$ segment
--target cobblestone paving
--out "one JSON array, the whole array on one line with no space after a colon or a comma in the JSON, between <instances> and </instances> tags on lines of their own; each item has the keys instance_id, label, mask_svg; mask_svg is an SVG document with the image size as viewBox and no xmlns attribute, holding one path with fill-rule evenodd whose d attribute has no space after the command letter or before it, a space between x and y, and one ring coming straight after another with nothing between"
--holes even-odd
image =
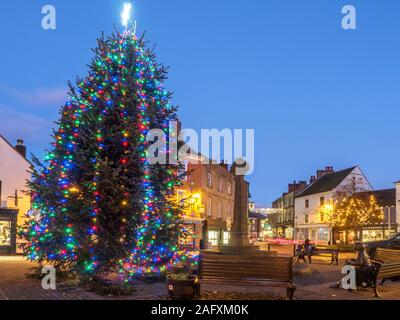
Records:
<instances>
[{"instance_id":1,"label":"cobblestone paving","mask_svg":"<svg viewBox=\"0 0 400 320\"><path fill-rule=\"evenodd\" d=\"M25 261L20 257L0 257L0 300L168 300L165 283L147 283L139 282L135 284L136 292L131 295L115 297L98 295L92 292L88 292L81 288L66 288L59 285L56 291L42 289L40 280L27 279L26 275L35 265ZM294 268L294 280L297 286L295 298L299 300L348 300L375 299L371 289L352 292L329 287L334 284L341 278L341 266L344 260L337 266L330 266L328 261L324 258L315 259L311 265L302 263L296 264ZM282 300L286 293L284 288L280 289L263 289L257 288L214 286L203 286L201 300ZM400 282L387 282L383 287L379 287L383 299L395 299L400 300Z\"/></svg>"}]
</instances>

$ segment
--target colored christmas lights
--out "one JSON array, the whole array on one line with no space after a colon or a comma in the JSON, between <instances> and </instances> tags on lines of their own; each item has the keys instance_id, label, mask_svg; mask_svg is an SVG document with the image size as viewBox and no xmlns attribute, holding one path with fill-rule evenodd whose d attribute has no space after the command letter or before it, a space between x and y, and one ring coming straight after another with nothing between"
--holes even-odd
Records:
<instances>
[{"instance_id":1,"label":"colored christmas lights","mask_svg":"<svg viewBox=\"0 0 400 320\"><path fill-rule=\"evenodd\" d=\"M158 275L171 269L177 262L186 261L186 253L180 249L178 244L182 231L180 223L181 209L177 203L173 201L174 189L179 183L176 165L151 165L146 157L149 144L146 140L147 132L153 128L161 128L168 135L168 121L176 119L176 109L169 105L170 93L164 89L163 82L166 77L166 70L155 61L155 55L146 48L142 40L126 32L98 40L98 46L87 78L78 80L76 88L70 85L70 99L62 109L59 129L55 132L51 150L42 164L35 158L36 167L31 185L33 207L37 214L35 218L31 217L21 235L28 241L23 248L29 259L35 261L46 261L66 269L92 275L105 274L117 271L128 280L132 277L143 275Z\"/></svg>"}]
</instances>

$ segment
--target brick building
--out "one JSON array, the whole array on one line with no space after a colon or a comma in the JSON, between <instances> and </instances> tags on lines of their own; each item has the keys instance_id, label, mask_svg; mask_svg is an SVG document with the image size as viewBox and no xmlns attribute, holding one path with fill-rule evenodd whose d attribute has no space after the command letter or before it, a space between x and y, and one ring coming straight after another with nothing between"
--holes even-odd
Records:
<instances>
[{"instance_id":1,"label":"brick building","mask_svg":"<svg viewBox=\"0 0 400 320\"><path fill-rule=\"evenodd\" d=\"M180 201L184 201L188 206L184 220L188 230L193 236L186 239L186 245L199 249L201 239L215 245L228 243L234 208L234 175L230 172L227 164L214 164L200 163L196 164L188 162L185 169L190 174L185 178L181 187L177 189L177 196ZM194 156L199 160L205 160L200 156Z\"/></svg>"}]
</instances>

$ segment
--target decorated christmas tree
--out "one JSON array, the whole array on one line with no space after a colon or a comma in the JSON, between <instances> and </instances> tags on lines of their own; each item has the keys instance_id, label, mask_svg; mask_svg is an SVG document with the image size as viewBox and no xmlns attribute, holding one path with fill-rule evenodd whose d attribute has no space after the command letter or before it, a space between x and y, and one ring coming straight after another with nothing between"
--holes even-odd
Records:
<instances>
[{"instance_id":1,"label":"decorated christmas tree","mask_svg":"<svg viewBox=\"0 0 400 320\"><path fill-rule=\"evenodd\" d=\"M140 275L158 275L172 268L180 259L178 243L182 228L179 223L181 209L173 200L174 189L179 183L178 166L171 164L150 164L147 154L150 143L146 137L150 129L156 128L165 131L164 139L169 142L168 122L177 119L176 108L169 105L171 94L164 89L163 83L167 75L166 68L156 62L155 55L146 46L143 40L127 29L124 33L117 33L108 38L100 37L87 77L78 80L75 86L70 84L69 100L61 110L61 118L55 131L51 149L43 162L34 158L33 180L30 184L33 206L29 219L21 234L26 241L24 250L28 258L33 261L50 263L63 270L76 271L81 275L103 276L112 272L118 272L128 277ZM167 153L167 149L158 151Z\"/></svg>"}]
</instances>

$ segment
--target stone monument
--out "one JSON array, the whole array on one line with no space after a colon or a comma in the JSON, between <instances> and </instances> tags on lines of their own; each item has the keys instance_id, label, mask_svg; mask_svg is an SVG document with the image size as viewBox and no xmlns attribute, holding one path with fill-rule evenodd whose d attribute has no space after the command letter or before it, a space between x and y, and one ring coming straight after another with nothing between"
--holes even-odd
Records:
<instances>
[{"instance_id":1,"label":"stone monument","mask_svg":"<svg viewBox=\"0 0 400 320\"><path fill-rule=\"evenodd\" d=\"M231 171L235 176L235 199L233 217L230 240L228 245L218 245L218 251L222 253L233 254L241 254L245 255L261 253L259 246L250 244L249 239L248 221L249 201L249 183L245 181L244 177L248 170L248 166L245 161L237 161L231 166ZM237 164L238 163L243 163L243 165Z\"/></svg>"}]
</instances>

